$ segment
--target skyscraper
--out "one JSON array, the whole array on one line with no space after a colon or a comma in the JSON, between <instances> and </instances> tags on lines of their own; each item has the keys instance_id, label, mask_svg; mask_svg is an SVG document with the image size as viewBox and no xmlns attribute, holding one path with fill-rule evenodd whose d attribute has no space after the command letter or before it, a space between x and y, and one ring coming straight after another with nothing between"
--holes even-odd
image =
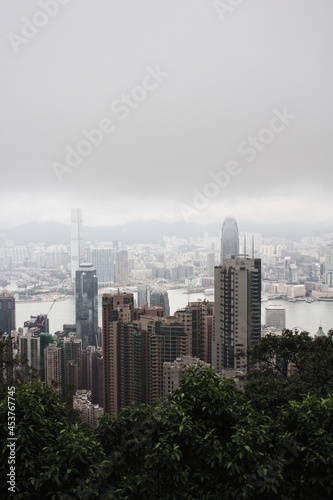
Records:
<instances>
[{"instance_id":1,"label":"skyscraper","mask_svg":"<svg viewBox=\"0 0 333 500\"><path fill-rule=\"evenodd\" d=\"M70 394L74 394L76 390L80 389L82 384L81 383L82 378L81 374L82 370L82 341L74 336L70 336L70 337L63 339L61 347L62 351L62 372L63 394L67 394L69 389Z\"/></svg>"},{"instance_id":2,"label":"skyscraper","mask_svg":"<svg viewBox=\"0 0 333 500\"><path fill-rule=\"evenodd\" d=\"M133 294L124 294L115 295L107 294L103 294L102 303L103 346L104 396L104 407L106 412L117 412L119 407L118 396L118 363L119 359L118 352L119 352L118 341L119 321L130 321L129 311L134 307L134 298ZM125 314L122 314L121 308Z\"/></svg>"},{"instance_id":3,"label":"skyscraper","mask_svg":"<svg viewBox=\"0 0 333 500\"><path fill-rule=\"evenodd\" d=\"M98 282L96 274L96 269L89 263L85 263L80 265L79 269L76 272L76 278L75 282L76 292L76 332L77 338L82 340L82 347L85 348L89 345L97 346L98 324Z\"/></svg>"},{"instance_id":4,"label":"skyscraper","mask_svg":"<svg viewBox=\"0 0 333 500\"><path fill-rule=\"evenodd\" d=\"M78 208L71 210L71 276L73 283L75 279L76 271L79 267L79 266L83 261L83 256L84 252L82 232L82 210Z\"/></svg>"},{"instance_id":5,"label":"skyscraper","mask_svg":"<svg viewBox=\"0 0 333 500\"><path fill-rule=\"evenodd\" d=\"M219 373L227 369L249 370L246 353L249 348L260 340L261 330L261 260L242 257L224 260L222 265L215 267L215 335L212 342L212 363ZM243 351L246 356L240 356Z\"/></svg>"},{"instance_id":6,"label":"skyscraper","mask_svg":"<svg viewBox=\"0 0 333 500\"><path fill-rule=\"evenodd\" d=\"M179 321L180 323L184 325L185 330L191 338L191 352L192 356L200 359L206 362L210 362L210 357L208 354L208 346L211 342L210 338L209 323L207 321L207 317L212 319L213 315L214 302L203 301L191 302L184 308L176 311L175 316Z\"/></svg>"},{"instance_id":7,"label":"skyscraper","mask_svg":"<svg viewBox=\"0 0 333 500\"><path fill-rule=\"evenodd\" d=\"M163 396L163 361L173 361L180 356L190 355L191 349L191 336L176 318L170 318L166 319L161 316L162 310L152 309L147 308L146 313L144 308L138 309L133 308L134 301L133 294L120 294L116 295L104 294L102 303L103 313L103 350L104 372L104 407L106 412L118 412L120 408L127 406L133 403L138 404L143 403L152 404Z\"/></svg>"},{"instance_id":8,"label":"skyscraper","mask_svg":"<svg viewBox=\"0 0 333 500\"><path fill-rule=\"evenodd\" d=\"M56 343L50 343L44 350L44 355L45 377L45 383L48 385L54 385L60 391L62 387L62 364L61 347L58 347Z\"/></svg>"},{"instance_id":9,"label":"skyscraper","mask_svg":"<svg viewBox=\"0 0 333 500\"><path fill-rule=\"evenodd\" d=\"M9 291L3 289L0 293L0 336L5 333L10 334L12 330L15 330L15 297L11 295Z\"/></svg>"},{"instance_id":10,"label":"skyscraper","mask_svg":"<svg viewBox=\"0 0 333 500\"><path fill-rule=\"evenodd\" d=\"M221 242L221 265L225 259L229 259L235 257L239 255L239 238L238 227L236 222L234 218L229 217L224 220L222 227Z\"/></svg>"},{"instance_id":11,"label":"skyscraper","mask_svg":"<svg viewBox=\"0 0 333 500\"><path fill-rule=\"evenodd\" d=\"M40 362L40 339L38 335L38 329L23 328L23 333L19 337L19 352L22 357L27 361L28 366L30 366L33 370L32 376L36 378L40 378L40 371L41 367Z\"/></svg>"}]
</instances>

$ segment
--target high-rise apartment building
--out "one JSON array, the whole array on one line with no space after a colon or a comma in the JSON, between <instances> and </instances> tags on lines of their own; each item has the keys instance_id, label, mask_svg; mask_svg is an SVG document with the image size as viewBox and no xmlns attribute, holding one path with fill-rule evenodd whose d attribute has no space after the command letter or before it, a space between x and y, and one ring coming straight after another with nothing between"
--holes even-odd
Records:
<instances>
[{"instance_id":1,"label":"high-rise apartment building","mask_svg":"<svg viewBox=\"0 0 333 500\"><path fill-rule=\"evenodd\" d=\"M225 259L229 259L235 257L239 255L239 236L238 227L235 219L230 217L229 217L224 220L222 227L221 240L221 257L220 259L221 265Z\"/></svg>"},{"instance_id":2,"label":"high-rise apartment building","mask_svg":"<svg viewBox=\"0 0 333 500\"><path fill-rule=\"evenodd\" d=\"M28 366L32 368L32 376L36 378L40 377L41 364L40 361L40 339L38 335L38 329L23 328L23 333L19 335L19 352L21 357L27 361Z\"/></svg>"},{"instance_id":3,"label":"high-rise apartment building","mask_svg":"<svg viewBox=\"0 0 333 500\"><path fill-rule=\"evenodd\" d=\"M44 350L44 358L45 382L47 385L51 385L59 390L63 389L62 388L62 355L61 348L55 343L50 343Z\"/></svg>"},{"instance_id":4,"label":"high-rise apartment building","mask_svg":"<svg viewBox=\"0 0 333 500\"><path fill-rule=\"evenodd\" d=\"M69 336L68 338L64 338L61 345L62 353L62 373L63 393L67 394L69 390L72 395L75 391L82 388L82 341L74 336Z\"/></svg>"},{"instance_id":5,"label":"high-rise apartment building","mask_svg":"<svg viewBox=\"0 0 333 500\"><path fill-rule=\"evenodd\" d=\"M114 254L113 249L109 248L91 248L91 260L92 264L96 270L99 285L106 284L114 283L115 279L114 274Z\"/></svg>"},{"instance_id":6,"label":"high-rise apartment building","mask_svg":"<svg viewBox=\"0 0 333 500\"><path fill-rule=\"evenodd\" d=\"M138 404L143 403L151 404L163 396L163 362L175 360L179 356L191 354L191 339L184 327L176 318L163 319L161 307L134 309L133 294L120 294L116 295L104 294L102 303L103 315L103 350L104 372L104 407L106 412L116 412L121 408L132 403Z\"/></svg>"},{"instance_id":7,"label":"high-rise apartment building","mask_svg":"<svg viewBox=\"0 0 333 500\"><path fill-rule=\"evenodd\" d=\"M260 340L261 332L261 260L243 257L224 260L222 265L215 267L215 332L212 344L212 364L220 374L224 370L232 369L249 371L246 352L253 345ZM241 356L241 352L245 352L245 356Z\"/></svg>"},{"instance_id":8,"label":"high-rise apartment building","mask_svg":"<svg viewBox=\"0 0 333 500\"><path fill-rule=\"evenodd\" d=\"M97 348L93 346L89 346L86 350L86 385L85 389L91 391L91 400L92 404L97 404L101 407L104 407L103 371L103 351L101 347Z\"/></svg>"},{"instance_id":9,"label":"high-rise apartment building","mask_svg":"<svg viewBox=\"0 0 333 500\"><path fill-rule=\"evenodd\" d=\"M2 290L0 293L0 335L6 333L10 336L11 331L15 329L15 324L16 320L15 313L15 298L10 292L6 290Z\"/></svg>"},{"instance_id":10,"label":"high-rise apartment building","mask_svg":"<svg viewBox=\"0 0 333 500\"><path fill-rule=\"evenodd\" d=\"M134 298L133 294L121 294L115 295L107 294L103 294L102 303L103 346L104 376L104 407L106 412L118 412L118 363L119 359L118 354L118 322L121 318L122 311L123 309L127 321L131 320L129 313L130 309L134 307Z\"/></svg>"},{"instance_id":11,"label":"high-rise apartment building","mask_svg":"<svg viewBox=\"0 0 333 500\"><path fill-rule=\"evenodd\" d=\"M79 269L76 272L75 286L76 288L76 334L77 338L82 340L82 345L84 349L89 345L97 346L98 324L98 282L96 274L96 269L89 263L85 263L80 265Z\"/></svg>"},{"instance_id":12,"label":"high-rise apartment building","mask_svg":"<svg viewBox=\"0 0 333 500\"><path fill-rule=\"evenodd\" d=\"M175 313L175 316L184 327L186 332L191 338L191 354L196 358L198 358L208 363L210 359L209 352L209 345L211 345L211 338L212 332L209 328L210 323L205 319L213 317L214 302L205 301L191 302L184 308L179 310Z\"/></svg>"},{"instance_id":13,"label":"high-rise apartment building","mask_svg":"<svg viewBox=\"0 0 333 500\"><path fill-rule=\"evenodd\" d=\"M71 277L73 282L74 282L77 270L84 259L84 248L82 232L82 210L78 208L71 210Z\"/></svg>"}]
</instances>

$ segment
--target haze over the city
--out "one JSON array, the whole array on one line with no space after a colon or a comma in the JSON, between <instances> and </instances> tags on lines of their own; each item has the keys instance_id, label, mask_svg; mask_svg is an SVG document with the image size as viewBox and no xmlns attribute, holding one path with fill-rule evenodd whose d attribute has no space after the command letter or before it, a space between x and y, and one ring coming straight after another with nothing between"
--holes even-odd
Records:
<instances>
[{"instance_id":1,"label":"haze over the city","mask_svg":"<svg viewBox=\"0 0 333 500\"><path fill-rule=\"evenodd\" d=\"M197 223L219 223L229 214L234 215L243 229L282 225L329 230L333 213L331 197L333 104L332 57L333 32L331 26L333 7L331 0L288 0L239 2L225 11L213 1L186 0L134 1L86 0L58 1L53 9L43 1L6 2L0 4L2 81L1 102L1 191L0 230L31 221L50 220L69 223L69 209L74 206L82 207L85 225L115 225L137 220L186 221Z\"/></svg>"}]
</instances>

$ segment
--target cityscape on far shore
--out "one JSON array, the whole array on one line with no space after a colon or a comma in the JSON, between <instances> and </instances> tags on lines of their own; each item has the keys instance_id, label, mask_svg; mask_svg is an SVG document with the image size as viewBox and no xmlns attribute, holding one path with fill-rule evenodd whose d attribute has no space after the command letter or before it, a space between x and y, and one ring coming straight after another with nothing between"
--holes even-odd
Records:
<instances>
[{"instance_id":1,"label":"cityscape on far shore","mask_svg":"<svg viewBox=\"0 0 333 500\"><path fill-rule=\"evenodd\" d=\"M55 387L70 400L87 424L95 429L103 412L115 413L129 404L152 404L178 387L182 375L188 367L197 364L212 365L220 376L233 378L240 388L251 367L248 362L247 351L267 334L280 335L285 328L292 328L285 319L288 303L297 303L297 307L309 307L315 302L333 303L333 233L314 237L305 237L296 242L264 236L259 233L239 232L237 221L232 217L225 218L219 236L205 232L201 237L183 238L165 235L160 243L126 245L118 240L107 242L85 240L82 209L71 209L69 240L50 245L38 244L17 245L14 241L2 240L0 250L0 330L2 337L12 337L12 356L24 356L36 377ZM53 306L61 307L67 303L71 307L74 320L55 331L50 324ZM49 303L47 313L30 314L21 325L17 323L16 313L22 304L34 311L45 302ZM320 323L323 318L316 318L318 328L311 334L315 337L326 335ZM170 294L175 292L179 305L170 311ZM332 318L328 303L327 318Z\"/></svg>"}]
</instances>

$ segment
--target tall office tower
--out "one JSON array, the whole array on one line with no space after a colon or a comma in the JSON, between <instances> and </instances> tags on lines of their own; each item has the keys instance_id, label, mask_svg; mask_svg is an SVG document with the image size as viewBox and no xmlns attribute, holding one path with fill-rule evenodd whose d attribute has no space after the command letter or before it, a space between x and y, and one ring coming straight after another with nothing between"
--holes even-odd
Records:
<instances>
[{"instance_id":1,"label":"tall office tower","mask_svg":"<svg viewBox=\"0 0 333 500\"><path fill-rule=\"evenodd\" d=\"M123 308L127 305L126 312L134 308L134 298L133 294L124 294L115 295L107 294L103 294L102 301L103 348L104 394L104 407L106 412L118 412L118 323L121 311L117 311L118 307Z\"/></svg>"},{"instance_id":2,"label":"tall office tower","mask_svg":"<svg viewBox=\"0 0 333 500\"><path fill-rule=\"evenodd\" d=\"M250 371L246 357L237 357L240 353L247 350L260 340L261 332L261 260L242 257L231 259L226 259L221 266L215 267L215 334L212 344L212 363L218 373L228 369Z\"/></svg>"},{"instance_id":3,"label":"tall office tower","mask_svg":"<svg viewBox=\"0 0 333 500\"><path fill-rule=\"evenodd\" d=\"M15 297L11 295L9 291L3 289L0 293L0 335L6 333L10 335L11 331L15 329Z\"/></svg>"},{"instance_id":4,"label":"tall office tower","mask_svg":"<svg viewBox=\"0 0 333 500\"><path fill-rule=\"evenodd\" d=\"M77 338L82 340L82 347L85 348L89 345L97 346L98 324L98 282L96 274L96 269L89 263L85 263L80 265L79 269L76 272L75 286L76 288L76 334Z\"/></svg>"},{"instance_id":5,"label":"tall office tower","mask_svg":"<svg viewBox=\"0 0 333 500\"><path fill-rule=\"evenodd\" d=\"M326 248L325 257L325 283L329 285L329 287L333 287L333 244L328 244Z\"/></svg>"},{"instance_id":6,"label":"tall office tower","mask_svg":"<svg viewBox=\"0 0 333 500\"><path fill-rule=\"evenodd\" d=\"M19 337L19 350L20 356L27 361L28 366L33 369L32 376L35 378L40 378L40 339L37 335L38 332L33 329L24 328L22 333Z\"/></svg>"},{"instance_id":7,"label":"tall office tower","mask_svg":"<svg viewBox=\"0 0 333 500\"><path fill-rule=\"evenodd\" d=\"M239 238L238 227L236 222L234 218L229 217L224 220L222 227L221 242L221 265L225 259L229 259L235 257L239 255Z\"/></svg>"},{"instance_id":8,"label":"tall office tower","mask_svg":"<svg viewBox=\"0 0 333 500\"><path fill-rule=\"evenodd\" d=\"M211 252L207 254L207 276L212 277L214 276L215 258L215 252Z\"/></svg>"},{"instance_id":9,"label":"tall office tower","mask_svg":"<svg viewBox=\"0 0 333 500\"><path fill-rule=\"evenodd\" d=\"M115 283L120 284L126 284L128 281L128 251L126 250L121 250L116 253L115 260Z\"/></svg>"},{"instance_id":10,"label":"tall office tower","mask_svg":"<svg viewBox=\"0 0 333 500\"><path fill-rule=\"evenodd\" d=\"M178 310L175 314L175 316L184 327L186 332L191 338L191 355L208 363L209 354L208 356L209 333L208 324L205 319L208 317L213 317L214 303L205 300L201 302L190 302L184 309Z\"/></svg>"},{"instance_id":11,"label":"tall office tower","mask_svg":"<svg viewBox=\"0 0 333 500\"><path fill-rule=\"evenodd\" d=\"M150 299L149 286L147 285L139 285L137 288L137 307L139 308L146 305L150 306Z\"/></svg>"},{"instance_id":12,"label":"tall office tower","mask_svg":"<svg viewBox=\"0 0 333 500\"><path fill-rule=\"evenodd\" d=\"M279 330L284 330L286 327L286 309L279 305L274 305L265 308L265 322L266 326L267 326L275 328Z\"/></svg>"},{"instance_id":13,"label":"tall office tower","mask_svg":"<svg viewBox=\"0 0 333 500\"><path fill-rule=\"evenodd\" d=\"M150 295L150 306L153 307L162 307L164 312L164 317L170 316L170 310L168 293L167 291L163 292L159 291L152 291Z\"/></svg>"},{"instance_id":14,"label":"tall office tower","mask_svg":"<svg viewBox=\"0 0 333 500\"><path fill-rule=\"evenodd\" d=\"M82 232L82 210L78 208L71 210L71 276L73 283L76 276L76 271L84 259L84 248Z\"/></svg>"},{"instance_id":15,"label":"tall office tower","mask_svg":"<svg viewBox=\"0 0 333 500\"><path fill-rule=\"evenodd\" d=\"M44 350L44 363L45 371L44 380L47 385L51 385L56 388L60 391L62 388L62 356L61 347L58 347L56 343L50 343Z\"/></svg>"},{"instance_id":16,"label":"tall office tower","mask_svg":"<svg viewBox=\"0 0 333 500\"><path fill-rule=\"evenodd\" d=\"M112 248L91 248L91 261L93 266L95 267L99 285L103 284L107 284L114 283L114 254Z\"/></svg>"},{"instance_id":17,"label":"tall office tower","mask_svg":"<svg viewBox=\"0 0 333 500\"><path fill-rule=\"evenodd\" d=\"M82 368L82 341L74 336L69 336L68 338L64 338L61 345L62 353L62 375L63 395L68 394L68 390L72 395L77 390L82 388L81 377Z\"/></svg>"}]
</instances>

